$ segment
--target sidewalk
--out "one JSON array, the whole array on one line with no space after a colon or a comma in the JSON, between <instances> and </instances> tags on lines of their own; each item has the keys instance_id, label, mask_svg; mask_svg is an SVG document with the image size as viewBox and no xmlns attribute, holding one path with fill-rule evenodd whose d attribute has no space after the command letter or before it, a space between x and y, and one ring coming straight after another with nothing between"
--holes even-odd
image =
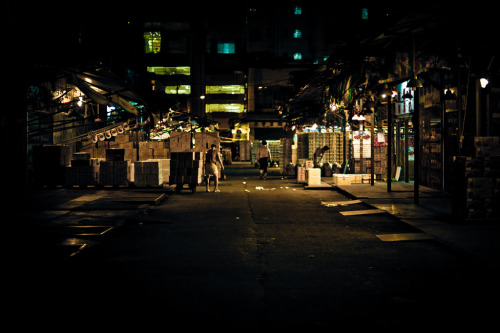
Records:
<instances>
[{"instance_id":1,"label":"sidewalk","mask_svg":"<svg viewBox=\"0 0 500 333\"><path fill-rule=\"evenodd\" d=\"M337 186L330 177L323 177L322 182L331 186L349 196L354 197L376 208L382 209L406 223L431 236L435 239L457 250L495 267L500 267L500 223L496 221L477 221L459 220L453 217L451 207L451 194L422 186L419 187L419 203L415 205L414 194L414 187L412 183L398 182L391 182L391 192L387 192L387 183L379 181L374 184L356 184Z\"/></svg>"}]
</instances>

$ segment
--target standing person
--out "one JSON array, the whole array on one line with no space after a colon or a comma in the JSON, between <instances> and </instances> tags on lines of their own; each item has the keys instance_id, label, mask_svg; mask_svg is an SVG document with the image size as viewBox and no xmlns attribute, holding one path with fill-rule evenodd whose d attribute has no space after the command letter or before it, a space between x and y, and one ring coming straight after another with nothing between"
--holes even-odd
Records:
<instances>
[{"instance_id":1,"label":"standing person","mask_svg":"<svg viewBox=\"0 0 500 333\"><path fill-rule=\"evenodd\" d=\"M214 176L215 187L214 192L221 192L218 188L218 171L217 162L219 162L221 166L221 170L225 169L224 168L220 155L216 148L216 144L212 144L211 149L207 151L205 159L205 166L206 188L206 192L209 192L210 176Z\"/></svg>"},{"instance_id":2,"label":"standing person","mask_svg":"<svg viewBox=\"0 0 500 333\"><path fill-rule=\"evenodd\" d=\"M323 146L325 147L320 148L322 147L317 148L314 154L314 168L319 168L321 167L320 164L322 161L324 153L329 150L329 147L327 146Z\"/></svg>"},{"instance_id":3,"label":"standing person","mask_svg":"<svg viewBox=\"0 0 500 333\"><path fill-rule=\"evenodd\" d=\"M267 143L264 139L262 142L262 146L259 147L257 151L257 158L259 162L259 165L260 179L266 179L267 177L267 167L269 162L271 158L271 154L269 148L267 147Z\"/></svg>"}]
</instances>

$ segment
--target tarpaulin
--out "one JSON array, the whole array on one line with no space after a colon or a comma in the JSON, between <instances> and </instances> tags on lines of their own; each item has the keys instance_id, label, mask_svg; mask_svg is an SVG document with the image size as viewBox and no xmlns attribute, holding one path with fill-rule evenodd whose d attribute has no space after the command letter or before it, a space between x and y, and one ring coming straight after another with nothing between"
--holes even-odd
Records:
<instances>
[{"instance_id":1,"label":"tarpaulin","mask_svg":"<svg viewBox=\"0 0 500 333\"><path fill-rule=\"evenodd\" d=\"M97 103L104 105L115 105L132 114L138 115L138 109L128 101L132 100L138 102L142 102L141 98L128 88L121 82L115 78L111 74L106 71L99 71L99 73L94 73L86 72L73 74L74 83L85 95Z\"/></svg>"}]
</instances>

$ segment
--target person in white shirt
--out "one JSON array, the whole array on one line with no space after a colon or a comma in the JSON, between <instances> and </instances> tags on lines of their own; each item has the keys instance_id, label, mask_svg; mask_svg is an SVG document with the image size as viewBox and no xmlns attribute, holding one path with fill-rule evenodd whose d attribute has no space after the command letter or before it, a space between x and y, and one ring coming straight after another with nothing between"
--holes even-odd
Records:
<instances>
[{"instance_id":1,"label":"person in white shirt","mask_svg":"<svg viewBox=\"0 0 500 333\"><path fill-rule=\"evenodd\" d=\"M262 141L262 145L258 148L257 153L257 159L259 163L259 167L260 177L262 179L266 179L267 177L267 170L268 164L271 159L271 154L269 148L267 147L267 143L264 139L264 141Z\"/></svg>"}]
</instances>

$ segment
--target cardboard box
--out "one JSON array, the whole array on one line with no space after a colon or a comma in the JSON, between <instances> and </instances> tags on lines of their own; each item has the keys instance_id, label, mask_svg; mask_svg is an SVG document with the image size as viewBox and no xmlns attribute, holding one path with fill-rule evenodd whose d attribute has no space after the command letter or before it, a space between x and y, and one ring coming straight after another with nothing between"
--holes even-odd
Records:
<instances>
[{"instance_id":1,"label":"cardboard box","mask_svg":"<svg viewBox=\"0 0 500 333\"><path fill-rule=\"evenodd\" d=\"M334 184L338 186L351 185L352 179L353 178L349 176L351 175L339 174L334 174L333 177Z\"/></svg>"},{"instance_id":2,"label":"cardboard box","mask_svg":"<svg viewBox=\"0 0 500 333\"><path fill-rule=\"evenodd\" d=\"M319 168L308 168L310 169L306 169L306 182L308 186L315 185L320 185L321 183L321 169Z\"/></svg>"}]
</instances>

